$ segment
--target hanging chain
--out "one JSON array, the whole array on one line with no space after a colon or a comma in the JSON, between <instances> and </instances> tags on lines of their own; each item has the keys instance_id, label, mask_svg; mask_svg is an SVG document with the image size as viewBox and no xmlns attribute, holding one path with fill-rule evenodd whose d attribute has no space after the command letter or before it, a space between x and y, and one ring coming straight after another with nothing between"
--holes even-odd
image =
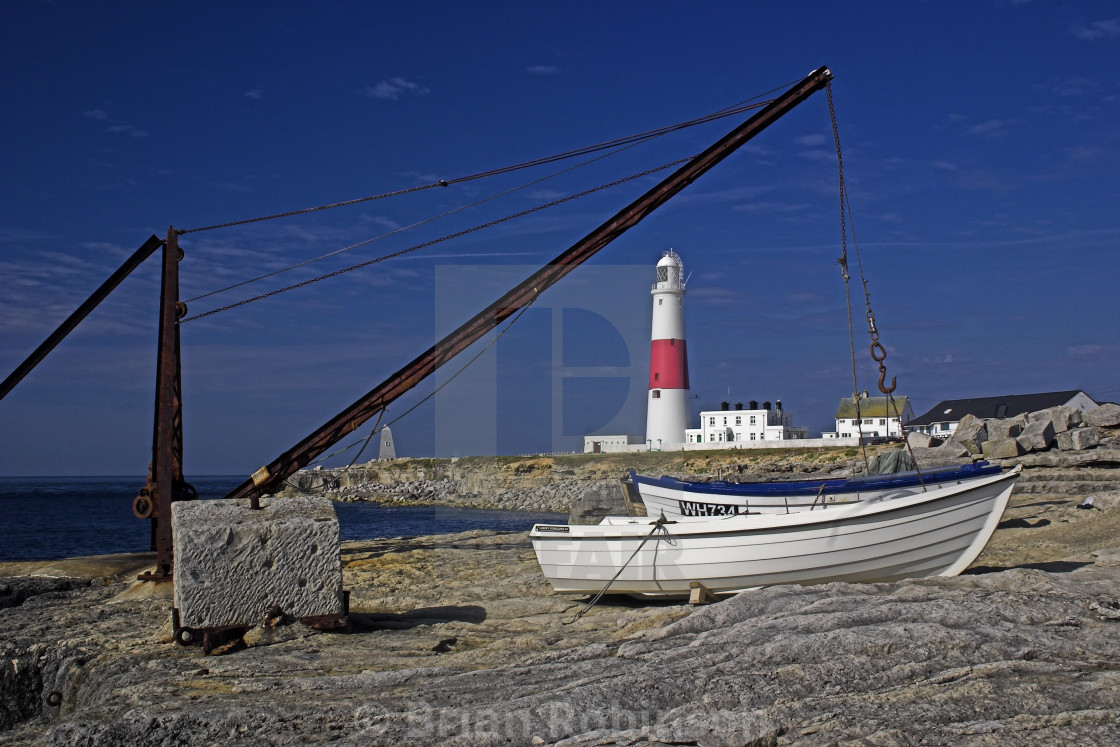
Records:
<instances>
[{"instance_id":1,"label":"hanging chain","mask_svg":"<svg viewBox=\"0 0 1120 747\"><path fill-rule=\"evenodd\" d=\"M869 470L866 447L863 443L862 417L856 372L850 293L850 276L847 253L847 228L850 209L843 172L842 154L831 88L830 84L825 88L837 156L839 179L842 255L837 261L841 267L847 305L853 386L853 400L855 404L859 437L863 451L865 467ZM878 390L885 395L890 407L887 413L888 421L892 410L899 424L899 432L913 461L913 451L906 434L898 404L893 395L897 385L896 377L892 376L890 386L886 385L887 370L885 364L887 352L881 342L874 311L871 306L867 280L864 275L853 223L852 228L853 245L864 293L870 343L870 356L879 366ZM924 491L924 482L915 459L914 464ZM887 431L889 437L889 425Z\"/></svg>"}]
</instances>

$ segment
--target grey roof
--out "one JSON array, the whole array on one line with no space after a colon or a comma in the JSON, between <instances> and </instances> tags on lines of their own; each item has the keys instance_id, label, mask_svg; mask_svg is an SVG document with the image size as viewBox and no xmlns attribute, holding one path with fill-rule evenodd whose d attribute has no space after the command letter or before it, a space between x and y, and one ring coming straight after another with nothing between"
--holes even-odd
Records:
<instances>
[{"instance_id":1,"label":"grey roof","mask_svg":"<svg viewBox=\"0 0 1120 747\"><path fill-rule=\"evenodd\" d=\"M1012 417L1024 413L1028 413L1063 405L1082 392L1082 390L1069 390L1067 391L949 400L942 401L923 414L910 422L910 426L929 425L941 422L957 422L967 414L986 419Z\"/></svg>"},{"instance_id":2,"label":"grey roof","mask_svg":"<svg viewBox=\"0 0 1120 747\"><path fill-rule=\"evenodd\" d=\"M890 407L888 397L865 397L860 399L859 408L859 416L867 418L876 417L880 418L897 417L894 409ZM841 419L857 418L856 404L854 398L849 397L842 399L837 411L836 418ZM909 404L909 398L905 396L896 396L894 399L899 415L905 418L907 408Z\"/></svg>"}]
</instances>

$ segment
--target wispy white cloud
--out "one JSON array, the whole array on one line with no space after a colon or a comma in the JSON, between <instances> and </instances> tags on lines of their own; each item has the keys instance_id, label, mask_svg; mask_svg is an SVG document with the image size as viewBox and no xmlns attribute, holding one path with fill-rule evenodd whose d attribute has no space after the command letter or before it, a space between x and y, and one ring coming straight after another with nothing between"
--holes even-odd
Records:
<instances>
[{"instance_id":1,"label":"wispy white cloud","mask_svg":"<svg viewBox=\"0 0 1120 747\"><path fill-rule=\"evenodd\" d=\"M383 80L372 86L368 86L365 90L366 97L387 100L399 100L404 94L417 95L426 95L430 93L430 89L414 81L400 77L394 77L390 79Z\"/></svg>"},{"instance_id":2,"label":"wispy white cloud","mask_svg":"<svg viewBox=\"0 0 1120 747\"><path fill-rule=\"evenodd\" d=\"M1092 356L1100 353L1105 350L1105 346L1098 344L1079 344L1067 346L1067 354L1072 357L1083 357Z\"/></svg>"},{"instance_id":3,"label":"wispy white cloud","mask_svg":"<svg viewBox=\"0 0 1120 747\"><path fill-rule=\"evenodd\" d=\"M263 90L258 89L252 89L245 92L244 95L247 98L256 100L260 100L264 98Z\"/></svg>"},{"instance_id":4,"label":"wispy white cloud","mask_svg":"<svg viewBox=\"0 0 1120 747\"><path fill-rule=\"evenodd\" d=\"M553 65L533 65L526 68L526 71L531 74L545 76L558 74L560 71L560 67Z\"/></svg>"},{"instance_id":5,"label":"wispy white cloud","mask_svg":"<svg viewBox=\"0 0 1120 747\"><path fill-rule=\"evenodd\" d=\"M1096 91L1099 87L1096 81L1080 76L1073 76L1064 78L1054 77L1035 85L1035 89L1050 92L1062 97L1079 97Z\"/></svg>"},{"instance_id":6,"label":"wispy white cloud","mask_svg":"<svg viewBox=\"0 0 1120 747\"><path fill-rule=\"evenodd\" d=\"M131 124L111 118L107 111L100 109L91 109L83 112L83 116L99 122L103 122L108 123L104 131L114 134L124 134L136 138L150 137L150 133Z\"/></svg>"},{"instance_id":7,"label":"wispy white cloud","mask_svg":"<svg viewBox=\"0 0 1120 747\"><path fill-rule=\"evenodd\" d=\"M994 119L990 119L974 125L966 129L966 133L970 135L988 137L1001 137L1007 134L1010 128L1020 124L1020 120Z\"/></svg>"},{"instance_id":8,"label":"wispy white cloud","mask_svg":"<svg viewBox=\"0 0 1120 747\"><path fill-rule=\"evenodd\" d=\"M1077 38L1088 41L1094 41L1102 39L1112 38L1120 36L1120 18L1114 18L1087 23L1080 23L1074 26L1070 33Z\"/></svg>"},{"instance_id":9,"label":"wispy white cloud","mask_svg":"<svg viewBox=\"0 0 1120 747\"><path fill-rule=\"evenodd\" d=\"M948 161L940 160L931 161L932 166L937 169L947 171L957 171L958 167L956 164Z\"/></svg>"}]
</instances>

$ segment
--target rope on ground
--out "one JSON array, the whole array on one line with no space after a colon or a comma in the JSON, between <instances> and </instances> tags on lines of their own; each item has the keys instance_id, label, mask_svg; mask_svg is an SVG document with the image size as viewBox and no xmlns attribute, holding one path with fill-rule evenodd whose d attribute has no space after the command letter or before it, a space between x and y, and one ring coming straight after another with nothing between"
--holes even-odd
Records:
<instances>
[{"instance_id":1,"label":"rope on ground","mask_svg":"<svg viewBox=\"0 0 1120 747\"><path fill-rule=\"evenodd\" d=\"M663 512L661 516L653 523L653 527L627 560L619 569L612 578L588 603L585 607L581 610L570 621L561 621L565 625L574 624L594 606L626 568L650 538L658 531L663 532L667 540L671 542L672 538L665 526L676 522L672 520L667 520Z\"/></svg>"}]
</instances>

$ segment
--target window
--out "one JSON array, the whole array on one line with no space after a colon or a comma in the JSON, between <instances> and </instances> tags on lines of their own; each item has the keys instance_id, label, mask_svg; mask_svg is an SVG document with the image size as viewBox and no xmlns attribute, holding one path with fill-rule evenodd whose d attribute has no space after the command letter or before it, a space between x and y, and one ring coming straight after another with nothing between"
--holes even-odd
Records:
<instances>
[{"instance_id":1,"label":"window","mask_svg":"<svg viewBox=\"0 0 1120 747\"><path fill-rule=\"evenodd\" d=\"M736 416L735 419L735 425L740 425L742 424L742 420L741 416Z\"/></svg>"},{"instance_id":2,"label":"window","mask_svg":"<svg viewBox=\"0 0 1120 747\"><path fill-rule=\"evenodd\" d=\"M709 420L709 426L715 426L715 417L710 417Z\"/></svg>"},{"instance_id":3,"label":"window","mask_svg":"<svg viewBox=\"0 0 1120 747\"><path fill-rule=\"evenodd\" d=\"M750 415L750 425L756 425L756 416L752 415L751 417Z\"/></svg>"},{"instance_id":4,"label":"window","mask_svg":"<svg viewBox=\"0 0 1120 747\"><path fill-rule=\"evenodd\" d=\"M660 390L652 390L651 395L652 398L657 399L655 398L660 398Z\"/></svg>"},{"instance_id":5,"label":"window","mask_svg":"<svg viewBox=\"0 0 1120 747\"><path fill-rule=\"evenodd\" d=\"M879 425L886 425L886 419L881 419L883 418L879 419Z\"/></svg>"},{"instance_id":6,"label":"window","mask_svg":"<svg viewBox=\"0 0 1120 747\"><path fill-rule=\"evenodd\" d=\"M723 425L727 425L727 416L723 417Z\"/></svg>"},{"instance_id":7,"label":"window","mask_svg":"<svg viewBox=\"0 0 1120 747\"><path fill-rule=\"evenodd\" d=\"M655 372L654 375L654 379L655 381L659 380L659 372Z\"/></svg>"},{"instance_id":8,"label":"window","mask_svg":"<svg viewBox=\"0 0 1120 747\"><path fill-rule=\"evenodd\" d=\"M658 305L662 305L663 303L663 299L659 298L658 301Z\"/></svg>"},{"instance_id":9,"label":"window","mask_svg":"<svg viewBox=\"0 0 1120 747\"><path fill-rule=\"evenodd\" d=\"M873 423L873 419L869 418L865 418L864 420L863 418L863 424L866 425L872 425Z\"/></svg>"},{"instance_id":10,"label":"window","mask_svg":"<svg viewBox=\"0 0 1120 747\"><path fill-rule=\"evenodd\" d=\"M750 437L751 441L756 440L756 434L752 432Z\"/></svg>"}]
</instances>

